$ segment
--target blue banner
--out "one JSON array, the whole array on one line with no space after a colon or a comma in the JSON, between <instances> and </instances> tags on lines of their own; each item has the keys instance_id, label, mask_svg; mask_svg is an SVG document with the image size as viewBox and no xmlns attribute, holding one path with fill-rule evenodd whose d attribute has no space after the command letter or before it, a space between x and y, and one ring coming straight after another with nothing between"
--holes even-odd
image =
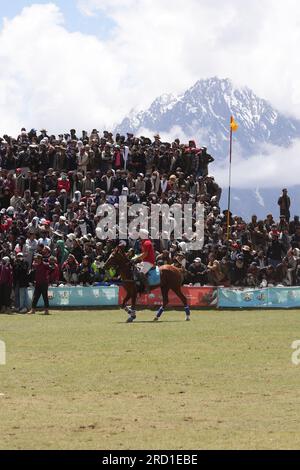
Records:
<instances>
[{"instance_id":1,"label":"blue banner","mask_svg":"<svg viewBox=\"0 0 300 470\"><path fill-rule=\"evenodd\" d=\"M269 287L271 288L259 289L238 289L218 288L218 308L239 308L243 309L248 308L253 308L257 309L262 308L300 308L300 287Z\"/></svg>"},{"instance_id":2,"label":"blue banner","mask_svg":"<svg viewBox=\"0 0 300 470\"><path fill-rule=\"evenodd\" d=\"M269 299L268 304L269 308L296 308L300 307L300 288L294 287L277 287L275 288L269 288Z\"/></svg>"},{"instance_id":3,"label":"blue banner","mask_svg":"<svg viewBox=\"0 0 300 470\"><path fill-rule=\"evenodd\" d=\"M218 307L226 309L233 308L248 309L279 308L283 309L294 308L300 308L300 287L271 287L262 289L254 289L246 288L242 289L234 288L218 288ZM78 286L71 287L67 286L63 287L49 287L49 297L50 307L95 307L118 306L120 302L119 295L119 286L92 286L88 287ZM41 297L37 307L44 307L43 300ZM29 288L29 295L31 301L33 290ZM197 308L197 301L192 305Z\"/></svg>"},{"instance_id":4,"label":"blue banner","mask_svg":"<svg viewBox=\"0 0 300 470\"><path fill-rule=\"evenodd\" d=\"M264 308L268 307L268 289L241 289L219 288L218 291L218 308Z\"/></svg>"},{"instance_id":5,"label":"blue banner","mask_svg":"<svg viewBox=\"0 0 300 470\"><path fill-rule=\"evenodd\" d=\"M49 287L49 299L50 307L88 307L117 306L119 301L119 286L106 286L108 287L98 286L85 287L79 286L69 287ZM43 299L41 297L38 304L38 307L44 307ZM29 289L29 297L32 298L33 291Z\"/></svg>"}]
</instances>

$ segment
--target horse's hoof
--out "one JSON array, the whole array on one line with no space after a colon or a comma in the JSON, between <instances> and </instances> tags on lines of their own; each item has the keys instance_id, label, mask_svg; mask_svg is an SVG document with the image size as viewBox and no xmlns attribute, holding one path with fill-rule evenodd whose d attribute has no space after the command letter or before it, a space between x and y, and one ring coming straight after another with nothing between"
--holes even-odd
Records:
<instances>
[{"instance_id":1,"label":"horse's hoof","mask_svg":"<svg viewBox=\"0 0 300 470\"><path fill-rule=\"evenodd\" d=\"M126 324L127 323L132 323L136 318L136 316L130 316L127 320Z\"/></svg>"},{"instance_id":2,"label":"horse's hoof","mask_svg":"<svg viewBox=\"0 0 300 470\"><path fill-rule=\"evenodd\" d=\"M157 318L156 316L153 320L154 322L158 322L159 320L158 316Z\"/></svg>"},{"instance_id":3,"label":"horse's hoof","mask_svg":"<svg viewBox=\"0 0 300 470\"><path fill-rule=\"evenodd\" d=\"M191 320L190 316L187 316L186 319L186 321L191 321Z\"/></svg>"}]
</instances>

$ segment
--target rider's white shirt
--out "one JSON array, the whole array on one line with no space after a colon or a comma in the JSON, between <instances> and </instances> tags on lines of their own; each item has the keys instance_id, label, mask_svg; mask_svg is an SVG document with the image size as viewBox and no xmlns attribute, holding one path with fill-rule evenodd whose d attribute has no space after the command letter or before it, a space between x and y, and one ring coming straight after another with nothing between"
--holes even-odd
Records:
<instances>
[{"instance_id":1,"label":"rider's white shirt","mask_svg":"<svg viewBox=\"0 0 300 470\"><path fill-rule=\"evenodd\" d=\"M138 268L143 274L147 274L154 265L152 263L144 261L142 261L142 262L138 264Z\"/></svg>"}]
</instances>

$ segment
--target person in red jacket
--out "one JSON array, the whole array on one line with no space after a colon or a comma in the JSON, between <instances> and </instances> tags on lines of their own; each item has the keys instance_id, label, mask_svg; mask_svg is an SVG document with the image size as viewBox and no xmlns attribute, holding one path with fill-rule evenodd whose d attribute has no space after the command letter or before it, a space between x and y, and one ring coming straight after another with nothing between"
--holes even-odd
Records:
<instances>
[{"instance_id":1,"label":"person in red jacket","mask_svg":"<svg viewBox=\"0 0 300 470\"><path fill-rule=\"evenodd\" d=\"M12 267L10 263L10 257L3 257L2 262L0 266L0 295L1 313L9 312L11 305L11 295L13 280L13 276Z\"/></svg>"},{"instance_id":2,"label":"person in red jacket","mask_svg":"<svg viewBox=\"0 0 300 470\"><path fill-rule=\"evenodd\" d=\"M43 298L45 307L45 315L49 315L49 307L48 290L50 279L50 274L54 268L47 263L43 262L43 256L40 254L36 255L36 259L33 264L33 268L35 277L35 287L33 295L32 308L29 314L35 314L37 305L39 300L42 294Z\"/></svg>"},{"instance_id":3,"label":"person in red jacket","mask_svg":"<svg viewBox=\"0 0 300 470\"><path fill-rule=\"evenodd\" d=\"M58 285L60 281L60 272L56 257L52 256L49 259L49 266L51 269L49 277L49 284L52 285Z\"/></svg>"},{"instance_id":4,"label":"person in red jacket","mask_svg":"<svg viewBox=\"0 0 300 470\"><path fill-rule=\"evenodd\" d=\"M7 217L2 213L0 216L0 233L3 233L8 232L11 226L13 221L12 218L8 217Z\"/></svg>"},{"instance_id":5,"label":"person in red jacket","mask_svg":"<svg viewBox=\"0 0 300 470\"><path fill-rule=\"evenodd\" d=\"M70 181L66 175L64 173L61 178L58 179L57 186L58 193L60 194L63 189L69 194L71 185L70 186Z\"/></svg>"},{"instance_id":6,"label":"person in red jacket","mask_svg":"<svg viewBox=\"0 0 300 470\"><path fill-rule=\"evenodd\" d=\"M139 233L140 233L141 245L141 254L135 258L135 262L139 263L138 268L144 284L146 293L150 293L150 287L147 275L150 270L155 266L155 254L152 242L149 238L149 233L146 229L141 229Z\"/></svg>"}]
</instances>

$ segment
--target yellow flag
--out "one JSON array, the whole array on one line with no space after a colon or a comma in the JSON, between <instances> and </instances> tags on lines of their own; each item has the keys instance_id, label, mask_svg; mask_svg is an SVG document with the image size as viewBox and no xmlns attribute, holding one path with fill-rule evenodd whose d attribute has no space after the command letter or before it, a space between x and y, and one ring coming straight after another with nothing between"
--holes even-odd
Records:
<instances>
[{"instance_id":1,"label":"yellow flag","mask_svg":"<svg viewBox=\"0 0 300 470\"><path fill-rule=\"evenodd\" d=\"M237 131L239 127L237 123L234 119L235 118L231 117L231 122L230 126L232 131L235 132Z\"/></svg>"}]
</instances>

